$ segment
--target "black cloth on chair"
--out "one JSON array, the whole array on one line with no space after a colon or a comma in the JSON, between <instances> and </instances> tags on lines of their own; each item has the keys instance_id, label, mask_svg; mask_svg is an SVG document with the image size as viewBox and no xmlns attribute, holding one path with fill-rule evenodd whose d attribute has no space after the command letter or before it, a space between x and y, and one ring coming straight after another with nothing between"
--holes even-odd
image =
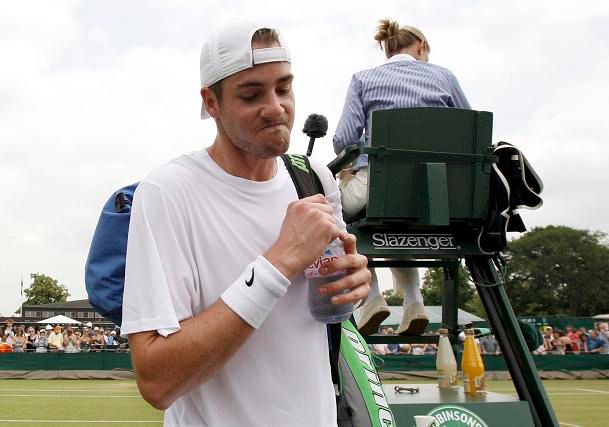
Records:
<instances>
[{"instance_id":1,"label":"black cloth on chair","mask_svg":"<svg viewBox=\"0 0 609 427\"><path fill-rule=\"evenodd\" d=\"M482 251L489 254L501 251L507 246L506 232L510 231L525 232L526 228L517 210L524 208L529 209L538 209L544 203L539 195L543 190L543 184L540 178L520 150L506 142L499 142L494 149L494 154L498 160L492 166L489 200L489 210L487 218L478 239L479 246Z\"/></svg>"}]
</instances>

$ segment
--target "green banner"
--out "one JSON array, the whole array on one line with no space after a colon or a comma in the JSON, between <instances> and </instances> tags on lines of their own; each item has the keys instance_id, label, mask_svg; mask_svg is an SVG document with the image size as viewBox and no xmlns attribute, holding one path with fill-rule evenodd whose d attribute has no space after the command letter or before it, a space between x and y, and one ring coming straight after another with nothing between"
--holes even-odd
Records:
<instances>
[{"instance_id":1,"label":"green banner","mask_svg":"<svg viewBox=\"0 0 609 427\"><path fill-rule=\"evenodd\" d=\"M47 370L108 370L117 369L132 370L132 366L130 357L130 353L110 352L70 353L31 353L0 353L0 370L24 371Z\"/></svg>"},{"instance_id":2,"label":"green banner","mask_svg":"<svg viewBox=\"0 0 609 427\"><path fill-rule=\"evenodd\" d=\"M591 354L575 354L571 355L556 355L532 356L538 371L558 371L562 370L573 371L600 370L609 370L609 355ZM380 356L384 363L378 370L381 371L436 371L436 358L432 355L387 355L385 356ZM503 356L488 355L484 355L483 360L486 371L507 371L508 369ZM461 364L461 353L457 354L458 366Z\"/></svg>"}]
</instances>

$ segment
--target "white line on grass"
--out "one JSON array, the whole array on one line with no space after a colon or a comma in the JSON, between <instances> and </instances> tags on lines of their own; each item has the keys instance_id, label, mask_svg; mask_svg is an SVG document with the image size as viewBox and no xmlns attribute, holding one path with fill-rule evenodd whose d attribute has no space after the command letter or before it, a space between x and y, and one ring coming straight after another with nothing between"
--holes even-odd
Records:
<instances>
[{"instance_id":1,"label":"white line on grass","mask_svg":"<svg viewBox=\"0 0 609 427\"><path fill-rule=\"evenodd\" d=\"M0 397L26 397L49 398L64 398L68 397L71 398L101 398L99 397L108 398L137 398L141 399L141 395L102 395L104 396L96 395L68 395L64 394L60 395L31 394L0 394Z\"/></svg>"},{"instance_id":2,"label":"white line on grass","mask_svg":"<svg viewBox=\"0 0 609 427\"><path fill-rule=\"evenodd\" d=\"M575 390L589 392L593 393L608 394L609 394L609 392L605 391L589 389L579 389L579 388Z\"/></svg>"},{"instance_id":3,"label":"white line on grass","mask_svg":"<svg viewBox=\"0 0 609 427\"><path fill-rule=\"evenodd\" d=\"M583 427L583 426L572 424L561 422L558 423L561 425L562 425L570 427Z\"/></svg>"},{"instance_id":4,"label":"white line on grass","mask_svg":"<svg viewBox=\"0 0 609 427\"><path fill-rule=\"evenodd\" d=\"M596 394L587 392L576 393L578 392L558 392L554 393L547 393L548 396L576 396L595 397L593 396L599 397L601 397Z\"/></svg>"},{"instance_id":5,"label":"white line on grass","mask_svg":"<svg viewBox=\"0 0 609 427\"><path fill-rule=\"evenodd\" d=\"M66 419L59 420L32 420L10 419L0 419L0 422L25 423L55 423L59 424L70 423L126 423L147 423L162 424L163 421L137 420L73 420L64 420Z\"/></svg>"},{"instance_id":6,"label":"white line on grass","mask_svg":"<svg viewBox=\"0 0 609 427\"><path fill-rule=\"evenodd\" d=\"M131 388L121 389L120 388L112 389L46 389L36 388L37 391L44 392L105 392L130 392L137 391L136 386ZM0 391L19 392L23 392L32 391L32 388L21 389L7 388L0 388Z\"/></svg>"},{"instance_id":7,"label":"white line on grass","mask_svg":"<svg viewBox=\"0 0 609 427\"><path fill-rule=\"evenodd\" d=\"M551 392L549 393L545 393L549 396L579 396L590 397L594 396L601 397L597 394L586 392L579 392L581 393L573 392L557 392L553 393ZM512 393L511 396L517 397L517 393Z\"/></svg>"}]
</instances>

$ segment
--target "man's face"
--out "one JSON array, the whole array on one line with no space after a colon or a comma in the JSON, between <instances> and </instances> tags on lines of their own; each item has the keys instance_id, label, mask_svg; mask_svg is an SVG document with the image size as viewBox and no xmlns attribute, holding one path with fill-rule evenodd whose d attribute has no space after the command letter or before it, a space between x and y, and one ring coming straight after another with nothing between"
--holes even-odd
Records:
<instances>
[{"instance_id":1,"label":"man's face","mask_svg":"<svg viewBox=\"0 0 609 427\"><path fill-rule=\"evenodd\" d=\"M273 62L261 64L228 77L222 81L222 94L216 108L209 112L216 120L218 125L228 138L238 149L260 158L272 158L286 152L289 146L290 134L294 119L294 96L292 88L293 77L289 63L283 62ZM253 48L270 47L266 45L259 46L253 44Z\"/></svg>"}]
</instances>

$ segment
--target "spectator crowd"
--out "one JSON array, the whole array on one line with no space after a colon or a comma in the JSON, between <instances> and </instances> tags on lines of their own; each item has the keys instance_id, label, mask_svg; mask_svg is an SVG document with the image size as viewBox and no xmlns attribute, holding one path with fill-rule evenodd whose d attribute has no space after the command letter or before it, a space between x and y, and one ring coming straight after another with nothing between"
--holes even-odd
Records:
<instances>
[{"instance_id":1,"label":"spectator crowd","mask_svg":"<svg viewBox=\"0 0 609 427\"><path fill-rule=\"evenodd\" d=\"M370 346L372 352L377 355L389 355L393 354L402 355L435 355L437 352L437 345L432 343L420 344L377 343ZM492 354L497 355L501 354L499 345L494 335L480 337L475 339L481 354ZM380 334L383 335L395 335L394 329L390 327L388 328L382 328ZM461 348L465 338L465 333L459 334L459 348Z\"/></svg>"},{"instance_id":2,"label":"spectator crowd","mask_svg":"<svg viewBox=\"0 0 609 427\"><path fill-rule=\"evenodd\" d=\"M121 350L129 348L126 340L121 338L114 329L99 327L88 323L79 328L57 324L53 326L15 326L13 320L8 319L0 337L0 346L4 351L21 352L35 352L39 353L54 352L76 353L83 352L98 352L104 350ZM546 326L543 333L543 344L532 353L537 355L592 354L609 354L609 328L607 322L596 322L594 328L587 330L584 326L577 329L568 325L564 331L557 328ZM379 355L435 355L437 351L437 344L416 344L378 343L370 346L373 353ZM475 339L481 354L501 354L498 342L493 334ZM394 328L381 328L380 335L395 335ZM464 341L464 335L460 334L460 342Z\"/></svg>"},{"instance_id":3,"label":"spectator crowd","mask_svg":"<svg viewBox=\"0 0 609 427\"><path fill-rule=\"evenodd\" d=\"M584 327L576 329L572 326L567 326L564 331L557 328L546 327L543 334L543 344L533 353L538 355L553 354L561 355L568 354L585 354L590 353L609 354L609 325L605 322L596 322L594 328L588 330Z\"/></svg>"},{"instance_id":4,"label":"spectator crowd","mask_svg":"<svg viewBox=\"0 0 609 427\"><path fill-rule=\"evenodd\" d=\"M551 354L555 355L576 354L602 354L609 355L609 328L607 322L596 322L593 329L588 330L584 327L576 329L572 326L567 326L564 331L548 326L544 328L543 337L543 344L532 353L538 355ZM418 344L378 343L370 346L373 353L377 355L389 355L393 354L406 355L435 355L437 351L437 344ZM485 355L500 355L501 351L495 336L491 334L475 339L481 354ZM381 328L380 335L395 335L393 328ZM459 338L460 344L464 341L465 336L462 332Z\"/></svg>"},{"instance_id":5,"label":"spectator crowd","mask_svg":"<svg viewBox=\"0 0 609 427\"><path fill-rule=\"evenodd\" d=\"M104 350L116 350L126 348L126 342L119 337L116 330L95 326L90 323L85 324L80 328L69 326L64 326L59 324L42 326L15 326L13 319L8 319L0 337L0 348L5 352L12 352L16 353L31 352L41 353L54 352L74 353L85 352L98 352Z\"/></svg>"}]
</instances>

